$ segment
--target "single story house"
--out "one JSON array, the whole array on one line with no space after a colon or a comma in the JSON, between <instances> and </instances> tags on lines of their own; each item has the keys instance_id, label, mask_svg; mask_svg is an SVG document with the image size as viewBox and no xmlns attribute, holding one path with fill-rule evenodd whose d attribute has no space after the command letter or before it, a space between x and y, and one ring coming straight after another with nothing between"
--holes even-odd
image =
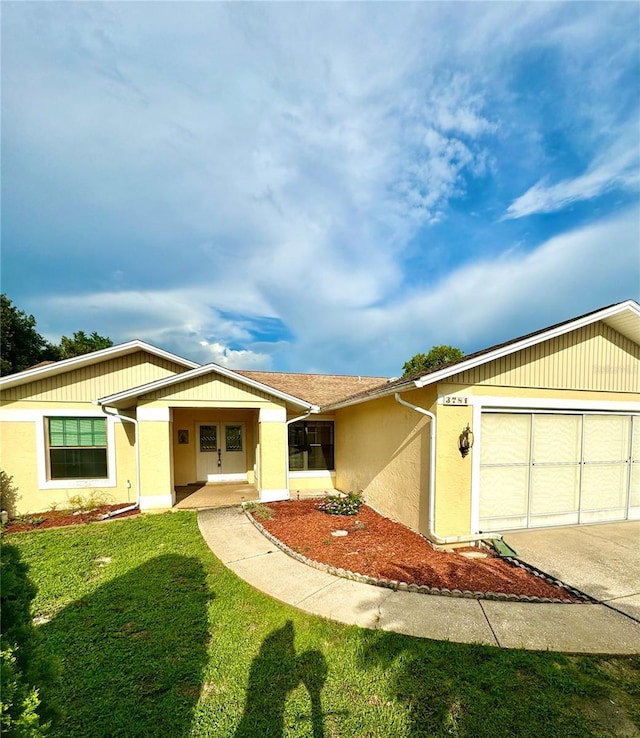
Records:
<instances>
[{"instance_id":1,"label":"single story house","mask_svg":"<svg viewBox=\"0 0 640 738\"><path fill-rule=\"evenodd\" d=\"M142 510L169 508L176 502L176 487L198 482L252 483L263 501L288 499L294 490L362 490L370 506L439 542L461 541L493 531L640 518L640 304L631 299L467 356L418 376L398 379L231 370L215 364L200 365L137 340L82 356L36 367L0 379L0 467L13 477L20 493L19 512L42 511L55 504L63 508L72 494L108 493L114 502L138 502Z\"/></svg>"}]
</instances>

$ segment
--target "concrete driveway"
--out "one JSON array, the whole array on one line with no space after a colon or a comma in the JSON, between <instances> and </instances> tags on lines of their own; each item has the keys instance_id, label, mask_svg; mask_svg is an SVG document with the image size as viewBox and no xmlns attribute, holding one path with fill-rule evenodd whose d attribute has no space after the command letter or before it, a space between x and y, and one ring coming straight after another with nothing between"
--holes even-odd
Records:
<instances>
[{"instance_id":1,"label":"concrete driveway","mask_svg":"<svg viewBox=\"0 0 640 738\"><path fill-rule=\"evenodd\" d=\"M621 522L564 528L540 529L505 533L504 540L517 551L520 559L580 590L603 603L624 613L640 622L640 521Z\"/></svg>"}]
</instances>

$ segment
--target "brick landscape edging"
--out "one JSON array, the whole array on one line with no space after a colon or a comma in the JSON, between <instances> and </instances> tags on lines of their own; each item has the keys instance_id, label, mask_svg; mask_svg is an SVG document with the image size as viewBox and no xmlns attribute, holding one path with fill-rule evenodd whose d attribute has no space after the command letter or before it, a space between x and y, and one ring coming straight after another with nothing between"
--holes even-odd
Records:
<instances>
[{"instance_id":1,"label":"brick landscape edging","mask_svg":"<svg viewBox=\"0 0 640 738\"><path fill-rule=\"evenodd\" d=\"M577 604L597 602L587 595L514 557L502 557L511 564L525 570L550 584L561 588L580 600L578 603L558 598L552 598L491 592L484 592L432 587L425 585L419 585L396 580L380 579L339 568L310 559L292 549L277 538L264 528L245 507L246 503L242 503L242 509L253 525L270 541L277 547L292 558L315 569L346 579L375 586L391 589L395 591L407 591L421 594L445 596L472 599L478 599L532 603Z\"/></svg>"}]
</instances>

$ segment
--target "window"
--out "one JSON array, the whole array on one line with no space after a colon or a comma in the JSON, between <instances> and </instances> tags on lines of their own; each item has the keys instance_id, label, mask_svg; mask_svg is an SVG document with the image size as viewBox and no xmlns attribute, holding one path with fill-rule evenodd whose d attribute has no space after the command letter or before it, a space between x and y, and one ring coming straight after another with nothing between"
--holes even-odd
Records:
<instances>
[{"instance_id":1,"label":"window","mask_svg":"<svg viewBox=\"0 0 640 738\"><path fill-rule=\"evenodd\" d=\"M107 435L105 418L51 417L48 422L49 470L51 480L74 479L100 479L108 477L107 462Z\"/></svg>"},{"instance_id":2,"label":"window","mask_svg":"<svg viewBox=\"0 0 640 738\"><path fill-rule=\"evenodd\" d=\"M233 451L242 452L243 448L242 435L242 426L238 425L225 425L226 447L226 451Z\"/></svg>"},{"instance_id":3,"label":"window","mask_svg":"<svg viewBox=\"0 0 640 738\"><path fill-rule=\"evenodd\" d=\"M333 421L300 421L289 426L289 471L326 470L334 470L334 425Z\"/></svg>"}]
</instances>

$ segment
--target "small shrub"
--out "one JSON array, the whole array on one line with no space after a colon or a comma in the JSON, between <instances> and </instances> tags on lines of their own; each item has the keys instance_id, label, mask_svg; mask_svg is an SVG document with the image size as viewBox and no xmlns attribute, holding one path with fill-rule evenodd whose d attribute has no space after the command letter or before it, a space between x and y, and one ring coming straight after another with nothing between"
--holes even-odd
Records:
<instances>
[{"instance_id":1,"label":"small shrub","mask_svg":"<svg viewBox=\"0 0 640 738\"><path fill-rule=\"evenodd\" d=\"M262 520L268 520L272 519L274 514L272 510L263 504L255 502L250 502L245 505L245 509L249 511L255 518Z\"/></svg>"},{"instance_id":2,"label":"small shrub","mask_svg":"<svg viewBox=\"0 0 640 738\"><path fill-rule=\"evenodd\" d=\"M19 498L18 489L13 482L13 477L8 474L3 470L0 470L0 510L4 510L8 513L10 518L14 517L16 513L16 503Z\"/></svg>"},{"instance_id":3,"label":"small shrub","mask_svg":"<svg viewBox=\"0 0 640 738\"><path fill-rule=\"evenodd\" d=\"M76 494L68 497L68 502L71 510L75 512L89 512L105 505L109 504L112 499L111 496L101 491L93 491L85 498L80 494Z\"/></svg>"},{"instance_id":4,"label":"small shrub","mask_svg":"<svg viewBox=\"0 0 640 738\"><path fill-rule=\"evenodd\" d=\"M364 503L363 492L361 491L355 493L351 490L346 496L336 495L327 495L323 501L317 505L317 509L327 514L336 515L344 515L353 516L357 514Z\"/></svg>"}]
</instances>

